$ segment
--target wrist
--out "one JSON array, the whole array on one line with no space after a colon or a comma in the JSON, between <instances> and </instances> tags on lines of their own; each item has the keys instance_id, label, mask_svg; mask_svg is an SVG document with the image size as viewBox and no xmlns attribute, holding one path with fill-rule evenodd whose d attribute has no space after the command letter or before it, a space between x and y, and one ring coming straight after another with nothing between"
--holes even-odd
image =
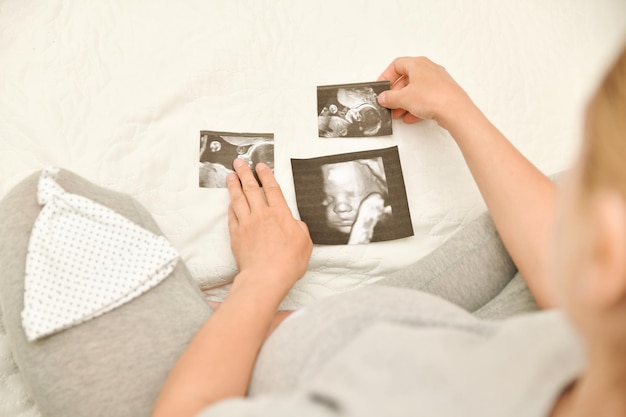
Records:
<instances>
[{"instance_id":1,"label":"wrist","mask_svg":"<svg viewBox=\"0 0 626 417\"><path fill-rule=\"evenodd\" d=\"M461 94L457 95L452 99L444 101L440 104L439 109L436 113L435 119L440 126L450 132L451 134L461 126L476 117L476 113L481 114L481 112L466 93L462 89Z\"/></svg>"},{"instance_id":2,"label":"wrist","mask_svg":"<svg viewBox=\"0 0 626 417\"><path fill-rule=\"evenodd\" d=\"M282 279L277 274L267 271L260 272L249 270L243 270L237 274L233 282L229 295L234 294L239 294L237 296L254 298L255 300L259 300L271 307L277 308L292 287L287 279Z\"/></svg>"}]
</instances>

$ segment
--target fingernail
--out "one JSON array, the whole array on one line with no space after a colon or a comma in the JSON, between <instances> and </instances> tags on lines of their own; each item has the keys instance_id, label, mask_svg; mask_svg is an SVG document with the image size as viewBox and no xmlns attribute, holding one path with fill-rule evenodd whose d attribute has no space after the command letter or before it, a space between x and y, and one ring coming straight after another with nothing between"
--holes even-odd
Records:
<instances>
[{"instance_id":1,"label":"fingernail","mask_svg":"<svg viewBox=\"0 0 626 417\"><path fill-rule=\"evenodd\" d=\"M379 103L379 104L384 105L385 99L385 95L387 95L383 92L379 94L377 98Z\"/></svg>"},{"instance_id":2,"label":"fingernail","mask_svg":"<svg viewBox=\"0 0 626 417\"><path fill-rule=\"evenodd\" d=\"M256 165L255 170L258 171L262 171L268 168L269 167L265 164L261 162L260 162Z\"/></svg>"},{"instance_id":3,"label":"fingernail","mask_svg":"<svg viewBox=\"0 0 626 417\"><path fill-rule=\"evenodd\" d=\"M238 158L237 158L233 161L233 166L236 168L241 167L246 164L245 163L242 159Z\"/></svg>"},{"instance_id":4,"label":"fingernail","mask_svg":"<svg viewBox=\"0 0 626 417\"><path fill-rule=\"evenodd\" d=\"M238 179L238 178L237 174L233 173L229 173L226 178L226 180L227 182L232 181L234 181Z\"/></svg>"}]
</instances>

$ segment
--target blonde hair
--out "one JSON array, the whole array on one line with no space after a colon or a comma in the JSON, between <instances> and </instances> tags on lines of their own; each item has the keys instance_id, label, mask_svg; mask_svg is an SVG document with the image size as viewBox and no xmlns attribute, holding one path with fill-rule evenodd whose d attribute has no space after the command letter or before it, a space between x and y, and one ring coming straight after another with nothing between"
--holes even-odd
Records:
<instances>
[{"instance_id":1,"label":"blonde hair","mask_svg":"<svg viewBox=\"0 0 626 417\"><path fill-rule=\"evenodd\" d=\"M585 145L585 150L582 157L582 182L583 190L587 193L592 193L602 188L608 188L618 191L626 198L626 46L621 52L603 79L588 106Z\"/></svg>"}]
</instances>

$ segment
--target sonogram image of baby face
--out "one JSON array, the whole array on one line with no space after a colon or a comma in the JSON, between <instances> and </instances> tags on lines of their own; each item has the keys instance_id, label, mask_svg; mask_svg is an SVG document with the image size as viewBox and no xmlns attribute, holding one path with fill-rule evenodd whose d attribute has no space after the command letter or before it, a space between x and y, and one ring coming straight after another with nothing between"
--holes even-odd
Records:
<instances>
[{"instance_id":1,"label":"sonogram image of baby face","mask_svg":"<svg viewBox=\"0 0 626 417\"><path fill-rule=\"evenodd\" d=\"M374 158L327 164L321 166L323 181L324 199L321 204L325 207L327 226L344 233L350 233L357 216L362 201L372 193L378 193L385 197L388 192L384 171L381 158Z\"/></svg>"},{"instance_id":2,"label":"sonogram image of baby face","mask_svg":"<svg viewBox=\"0 0 626 417\"><path fill-rule=\"evenodd\" d=\"M388 148L368 150L303 159L291 159L296 197L300 218L307 224L313 243L332 245L355 245L379 242L412 236L413 232L403 176L397 146Z\"/></svg>"}]
</instances>

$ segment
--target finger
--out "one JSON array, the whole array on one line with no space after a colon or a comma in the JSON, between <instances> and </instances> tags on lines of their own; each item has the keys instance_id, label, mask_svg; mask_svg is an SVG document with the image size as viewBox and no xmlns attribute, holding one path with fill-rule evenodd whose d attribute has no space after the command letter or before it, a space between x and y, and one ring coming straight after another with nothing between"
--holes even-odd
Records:
<instances>
[{"instance_id":1,"label":"finger","mask_svg":"<svg viewBox=\"0 0 626 417\"><path fill-rule=\"evenodd\" d=\"M408 124L410 124L418 122L424 119L417 117L410 113L406 113L404 116L403 121Z\"/></svg>"},{"instance_id":2,"label":"finger","mask_svg":"<svg viewBox=\"0 0 626 417\"><path fill-rule=\"evenodd\" d=\"M403 75L394 82L391 86L391 90L398 90L403 88L408 85L408 76ZM402 108L392 109L392 119L398 119L405 115L406 111ZM381 92L377 98L380 105L384 107L389 107L383 104L388 101L388 97L379 98L385 92Z\"/></svg>"},{"instance_id":3,"label":"finger","mask_svg":"<svg viewBox=\"0 0 626 417\"><path fill-rule=\"evenodd\" d=\"M392 112L392 118L394 119L398 119L402 117L409 112L403 109L393 109Z\"/></svg>"},{"instance_id":4,"label":"finger","mask_svg":"<svg viewBox=\"0 0 626 417\"><path fill-rule=\"evenodd\" d=\"M266 207L267 205L263 196L261 189L250 168L246 162L238 158L233 161L233 166L241 182L241 188L249 206L249 210L251 211L261 207Z\"/></svg>"},{"instance_id":5,"label":"finger","mask_svg":"<svg viewBox=\"0 0 626 417\"><path fill-rule=\"evenodd\" d=\"M379 94L377 98L380 105L387 108L393 109L404 108L404 105L406 93L407 90L390 90L384 91Z\"/></svg>"},{"instance_id":6,"label":"finger","mask_svg":"<svg viewBox=\"0 0 626 417\"><path fill-rule=\"evenodd\" d=\"M310 240L310 232L308 227L306 223L300 220L298 221L297 222L298 226L304 231L309 238Z\"/></svg>"},{"instance_id":7,"label":"finger","mask_svg":"<svg viewBox=\"0 0 626 417\"><path fill-rule=\"evenodd\" d=\"M241 219L245 216L250 214L250 207L241 187L240 181L238 176L234 173L230 173L226 179L227 187L229 191L230 199L231 201L229 206L229 210L232 210L237 219Z\"/></svg>"},{"instance_id":8,"label":"finger","mask_svg":"<svg viewBox=\"0 0 626 417\"><path fill-rule=\"evenodd\" d=\"M239 224L239 221L235 212L231 204L229 204L228 211L228 227L231 237L234 233Z\"/></svg>"},{"instance_id":9,"label":"finger","mask_svg":"<svg viewBox=\"0 0 626 417\"><path fill-rule=\"evenodd\" d=\"M394 90L398 90L403 88L407 86L409 83L409 79L408 75L402 75L395 81L390 85L390 89Z\"/></svg>"},{"instance_id":10,"label":"finger","mask_svg":"<svg viewBox=\"0 0 626 417\"><path fill-rule=\"evenodd\" d=\"M408 63L411 58L405 57L396 58L385 70L381 75L377 81L390 81L391 84L394 84L400 77L404 76L408 76Z\"/></svg>"},{"instance_id":11,"label":"finger","mask_svg":"<svg viewBox=\"0 0 626 417\"><path fill-rule=\"evenodd\" d=\"M271 169L265 163L260 163L256 165L256 172L263 186L265 197L269 206L280 206L282 205L287 206L287 204L281 189Z\"/></svg>"}]
</instances>

